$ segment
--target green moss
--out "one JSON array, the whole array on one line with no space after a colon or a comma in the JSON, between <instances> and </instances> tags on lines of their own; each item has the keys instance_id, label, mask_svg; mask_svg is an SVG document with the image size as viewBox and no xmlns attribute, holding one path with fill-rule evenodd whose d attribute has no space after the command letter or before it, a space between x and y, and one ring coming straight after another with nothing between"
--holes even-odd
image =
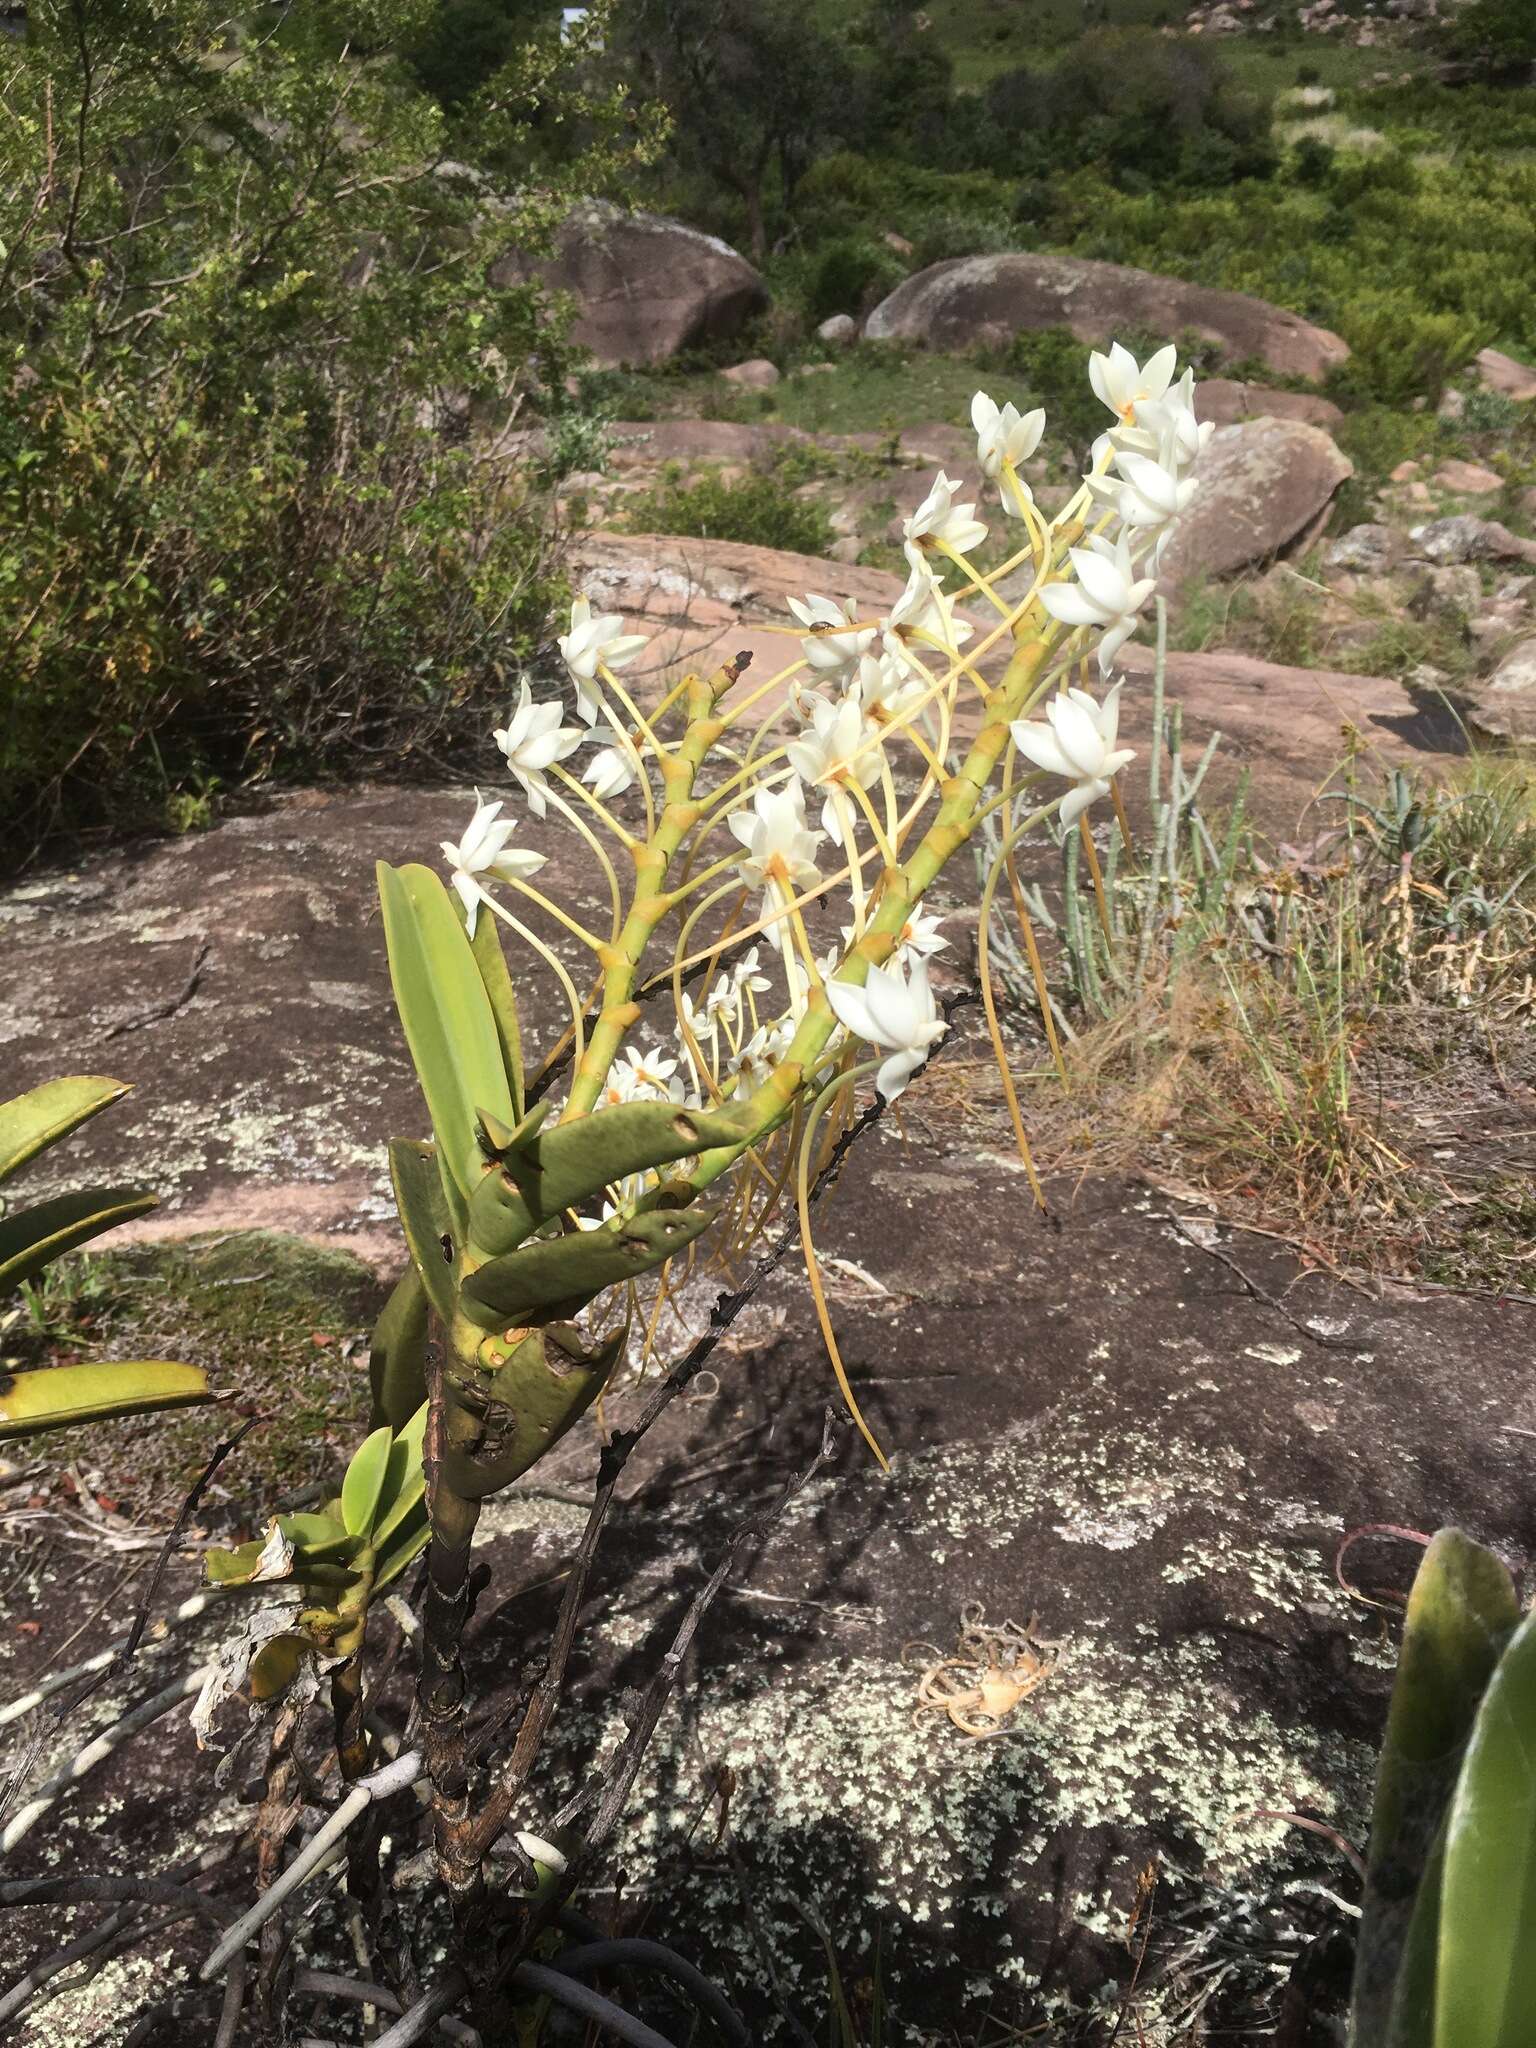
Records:
<instances>
[{"instance_id":1,"label":"green moss","mask_svg":"<svg viewBox=\"0 0 1536 2048\"><path fill-rule=\"evenodd\" d=\"M251 1412L261 1415L220 1482L238 1497L264 1501L332 1471L355 1443L367 1414L366 1336L385 1294L373 1271L350 1253L275 1232L249 1231L134 1246L65 1260L51 1271L48 1290L31 1294L26 1364L61 1362L66 1357L168 1357L204 1365L225 1406L83 1428L47 1439L47 1454L62 1461L75 1457L106 1472L119 1502L163 1505L189 1486L219 1440Z\"/></svg>"}]
</instances>

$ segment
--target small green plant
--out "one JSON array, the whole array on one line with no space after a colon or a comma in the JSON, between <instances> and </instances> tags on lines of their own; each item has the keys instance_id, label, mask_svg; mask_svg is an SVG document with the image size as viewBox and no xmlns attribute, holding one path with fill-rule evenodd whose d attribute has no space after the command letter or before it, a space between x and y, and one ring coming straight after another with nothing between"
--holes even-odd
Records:
<instances>
[{"instance_id":1,"label":"small green plant","mask_svg":"<svg viewBox=\"0 0 1536 2048\"><path fill-rule=\"evenodd\" d=\"M210 1398L203 1369L161 1360L73 1365L14 1372L0 1366L0 1441L88 1421L187 1406ZM156 1206L158 1197L141 1189L92 1187L53 1197L32 1207L0 1214L0 1301L37 1281L52 1261ZM0 1183L4 1181L121 1098L127 1091L123 1083L92 1076L77 1076L46 1083L0 1106Z\"/></svg>"},{"instance_id":2,"label":"small green plant","mask_svg":"<svg viewBox=\"0 0 1536 2048\"><path fill-rule=\"evenodd\" d=\"M730 483L714 473L685 483L677 466L669 466L656 488L632 497L625 508L625 524L629 531L680 535L733 542L822 556L835 538L825 507L797 496L771 471L757 471Z\"/></svg>"}]
</instances>

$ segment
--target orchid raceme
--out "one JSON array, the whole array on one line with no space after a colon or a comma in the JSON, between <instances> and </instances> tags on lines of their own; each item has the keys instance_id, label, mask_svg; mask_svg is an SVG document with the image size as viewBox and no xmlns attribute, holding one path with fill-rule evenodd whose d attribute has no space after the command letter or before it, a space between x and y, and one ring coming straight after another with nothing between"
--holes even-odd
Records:
<instances>
[{"instance_id":1,"label":"orchid raceme","mask_svg":"<svg viewBox=\"0 0 1536 2048\"><path fill-rule=\"evenodd\" d=\"M779 1202L798 1199L810 1263L808 1184L869 1072L881 1097L898 1098L944 1034L931 976L953 985L965 970L924 895L986 817L999 833L988 904L1013 846L1044 817L1078 820L1131 756L1118 742L1119 684L1100 700L1074 685L1091 657L1106 676L1153 593L1156 559L1198 491L1196 393L1165 349L1143 364L1117 344L1085 367L1113 418L1082 489L1047 520L1018 474L1043 441L1044 415L976 393L977 468L967 477L940 474L907 525L905 586L881 608L850 596L829 564L822 590L788 600L782 669L760 676L745 656L631 696L613 677L646 643L580 596L561 641L562 681L523 685L495 739L512 784L499 801L480 802L461 841L444 841L450 890L417 867L386 870L381 885L396 990L431 1117L431 1144L397 1149L394 1179L419 1278L443 1334L445 1397L458 1404L446 1463L462 1526L483 1494L507 1483L594 1398L632 1340L645 1353L687 1273L722 1268L762 1238ZM990 482L1029 530L1023 551L990 570L973 499ZM546 981L564 1015L535 1054L519 1024L531 984ZM561 889L542 894L540 869L559 838ZM487 1425L486 1388L514 1420ZM1006 1090L1026 1165L1028 1142L1009 1080ZM1006 1075L1007 1053L991 1004L987 1024ZM386 1420L409 1416L410 1373ZM602 928L591 929L592 896L610 902ZM835 1333L817 1295L835 1371Z\"/></svg>"}]
</instances>

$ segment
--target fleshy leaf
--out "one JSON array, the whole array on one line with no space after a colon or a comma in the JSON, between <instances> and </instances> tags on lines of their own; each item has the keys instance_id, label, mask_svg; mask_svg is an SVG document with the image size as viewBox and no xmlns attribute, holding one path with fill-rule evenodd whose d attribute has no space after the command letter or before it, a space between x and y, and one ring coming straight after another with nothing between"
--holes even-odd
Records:
<instances>
[{"instance_id":1,"label":"fleshy leaf","mask_svg":"<svg viewBox=\"0 0 1536 2048\"><path fill-rule=\"evenodd\" d=\"M1378 1771L1369 1848L1369 1868L1356 1961L1351 2038L1362 2048L1417 2041L1406 2010L1400 2017L1408 2032L1389 2034L1388 2026L1415 1897L1436 1840L1478 1706L1506 1642L1519 1620L1519 1605L1509 1573L1498 1558L1458 1530L1445 1528L1428 1545L1410 1594L1398 1667Z\"/></svg>"},{"instance_id":2,"label":"fleshy leaf","mask_svg":"<svg viewBox=\"0 0 1536 2048\"><path fill-rule=\"evenodd\" d=\"M75 1076L52 1080L0 1105L0 1181L129 1092L127 1084L98 1076Z\"/></svg>"},{"instance_id":3,"label":"fleshy leaf","mask_svg":"<svg viewBox=\"0 0 1536 2048\"><path fill-rule=\"evenodd\" d=\"M514 1110L514 1121L522 1115L524 1080L519 1018L514 987L507 967L497 919L482 913L477 919L471 948L493 1015ZM453 905L461 919L465 912L455 896Z\"/></svg>"},{"instance_id":4,"label":"fleshy leaf","mask_svg":"<svg viewBox=\"0 0 1536 2048\"><path fill-rule=\"evenodd\" d=\"M302 1574L306 1561L332 1561L349 1562L359 1548L359 1538L348 1531L342 1523L322 1514L296 1513L279 1515L277 1519L279 1530L296 1551L295 1574Z\"/></svg>"},{"instance_id":5,"label":"fleshy leaf","mask_svg":"<svg viewBox=\"0 0 1536 2048\"><path fill-rule=\"evenodd\" d=\"M139 1189L90 1188L64 1194L0 1220L0 1296L28 1281L53 1260L126 1221L158 1206L158 1196Z\"/></svg>"},{"instance_id":6,"label":"fleshy leaf","mask_svg":"<svg viewBox=\"0 0 1536 2048\"><path fill-rule=\"evenodd\" d=\"M462 1246L465 1226L450 1213L433 1145L402 1139L393 1139L388 1147L391 1178L398 1210L409 1249L434 1311L445 1322L452 1318L455 1296L454 1264L456 1252Z\"/></svg>"},{"instance_id":7,"label":"fleshy leaf","mask_svg":"<svg viewBox=\"0 0 1536 2048\"><path fill-rule=\"evenodd\" d=\"M374 1423L400 1428L425 1401L425 1364L430 1302L420 1272L413 1260L393 1289L373 1329L370 1346L370 1374Z\"/></svg>"},{"instance_id":8,"label":"fleshy leaf","mask_svg":"<svg viewBox=\"0 0 1536 2048\"><path fill-rule=\"evenodd\" d=\"M475 1133L475 1111L480 1105L509 1120L516 1120L497 1022L469 941L439 877L416 863L396 870L381 862L377 871L391 975L402 1025L428 1109L439 1154L457 1199L465 1203L484 1171Z\"/></svg>"},{"instance_id":9,"label":"fleshy leaf","mask_svg":"<svg viewBox=\"0 0 1536 2048\"><path fill-rule=\"evenodd\" d=\"M394 1432L386 1425L373 1431L351 1457L344 1480L341 1497L344 1523L349 1534L364 1537L371 1532L388 1472Z\"/></svg>"},{"instance_id":10,"label":"fleshy leaf","mask_svg":"<svg viewBox=\"0 0 1536 2048\"><path fill-rule=\"evenodd\" d=\"M424 1498L425 1476L422 1462L427 1406L423 1403L394 1437L372 1535L373 1547L381 1552Z\"/></svg>"},{"instance_id":11,"label":"fleshy leaf","mask_svg":"<svg viewBox=\"0 0 1536 2048\"><path fill-rule=\"evenodd\" d=\"M253 1656L248 1671L248 1683L253 1700L260 1702L274 1698L286 1689L296 1677L312 1647L308 1638L302 1634L284 1633L268 1639Z\"/></svg>"},{"instance_id":12,"label":"fleshy leaf","mask_svg":"<svg viewBox=\"0 0 1536 2048\"><path fill-rule=\"evenodd\" d=\"M497 1170L484 1175L470 1202L470 1238L477 1250L495 1255L515 1248L546 1223L632 1173L672 1163L712 1147L738 1144L755 1133L758 1122L744 1105L706 1112L664 1102L631 1102L536 1131L525 1142L508 1151Z\"/></svg>"},{"instance_id":13,"label":"fleshy leaf","mask_svg":"<svg viewBox=\"0 0 1536 2048\"><path fill-rule=\"evenodd\" d=\"M1435 1990L1436 2048L1529 2048L1536 2019L1536 1615L1528 1615L1510 1641L1482 1697L1447 1819Z\"/></svg>"},{"instance_id":14,"label":"fleshy leaf","mask_svg":"<svg viewBox=\"0 0 1536 2048\"><path fill-rule=\"evenodd\" d=\"M465 1315L483 1328L518 1327L574 1315L604 1289L643 1274L685 1249L713 1220L715 1211L705 1204L658 1210L629 1218L617 1217L596 1229L526 1244L480 1267L464 1281L460 1297Z\"/></svg>"},{"instance_id":15,"label":"fleshy leaf","mask_svg":"<svg viewBox=\"0 0 1536 2048\"><path fill-rule=\"evenodd\" d=\"M206 1373L200 1367L161 1361L95 1363L38 1369L8 1375L0 1372L0 1441L37 1432L102 1419L195 1405L210 1399Z\"/></svg>"}]
</instances>

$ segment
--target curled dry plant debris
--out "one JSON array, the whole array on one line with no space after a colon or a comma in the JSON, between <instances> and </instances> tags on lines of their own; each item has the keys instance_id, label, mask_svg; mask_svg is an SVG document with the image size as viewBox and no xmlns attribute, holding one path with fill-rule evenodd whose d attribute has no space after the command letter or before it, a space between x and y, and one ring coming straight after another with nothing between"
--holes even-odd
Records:
<instances>
[{"instance_id":1,"label":"curled dry plant debris","mask_svg":"<svg viewBox=\"0 0 1536 2048\"><path fill-rule=\"evenodd\" d=\"M989 1740L1012 1732L1009 1724L1018 1705L1054 1675L1061 1645L1038 1634L1038 1614L1023 1625L1012 1619L988 1627L981 1604L969 1603L963 1611L955 1649L947 1658L929 1643L912 1642L903 1646L903 1663L921 1667L913 1713L913 1726L922 1727L927 1716L944 1716L969 1741Z\"/></svg>"}]
</instances>

